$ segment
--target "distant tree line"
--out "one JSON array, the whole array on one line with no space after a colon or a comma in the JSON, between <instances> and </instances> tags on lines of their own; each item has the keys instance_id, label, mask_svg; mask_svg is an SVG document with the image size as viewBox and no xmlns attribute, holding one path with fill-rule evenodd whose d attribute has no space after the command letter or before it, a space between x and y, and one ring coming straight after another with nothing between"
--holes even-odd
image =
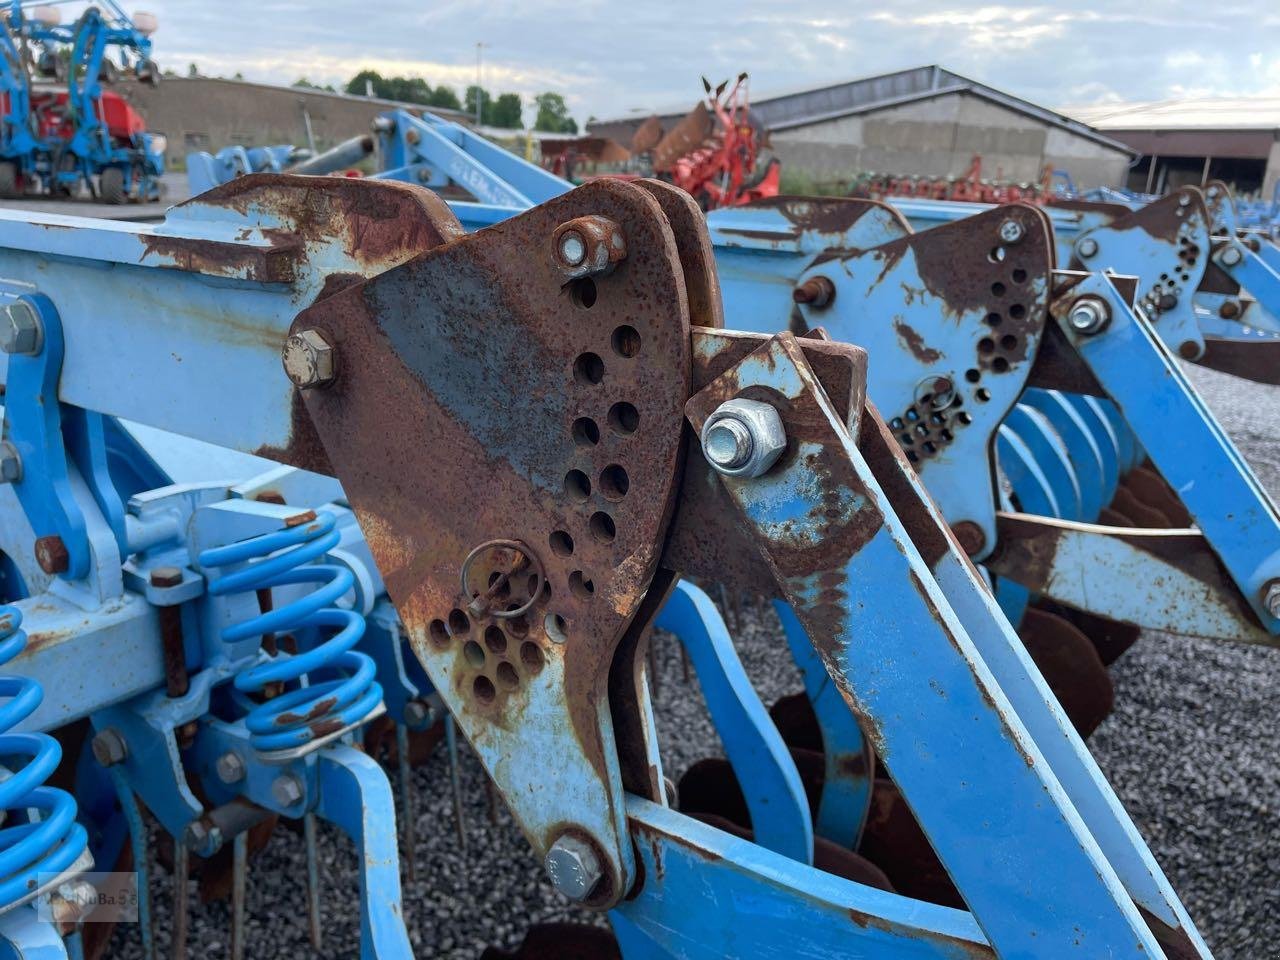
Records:
<instances>
[{"instance_id":1,"label":"distant tree line","mask_svg":"<svg viewBox=\"0 0 1280 960\"><path fill-rule=\"evenodd\" d=\"M453 88L446 85L431 86L422 77L384 76L374 70L365 69L354 75L341 91L350 95L367 96L431 107L463 111L474 118L479 101L481 123L488 126L506 129L523 129L523 103L519 93L501 93L495 98L484 87L469 85L461 101ZM564 96L555 92L544 92L534 96L535 117L534 130L557 133L578 133L578 126L570 114ZM292 87L339 93L331 84L319 85L302 76ZM188 77L200 76L196 63L188 65ZM243 79L238 71L233 79ZM165 71L166 75L173 76L173 72Z\"/></svg>"}]
</instances>

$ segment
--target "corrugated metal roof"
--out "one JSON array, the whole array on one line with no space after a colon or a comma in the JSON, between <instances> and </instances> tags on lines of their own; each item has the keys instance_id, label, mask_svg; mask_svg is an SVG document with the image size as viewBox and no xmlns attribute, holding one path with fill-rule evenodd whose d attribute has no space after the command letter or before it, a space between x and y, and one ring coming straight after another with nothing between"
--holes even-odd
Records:
<instances>
[{"instance_id":1,"label":"corrugated metal roof","mask_svg":"<svg viewBox=\"0 0 1280 960\"><path fill-rule=\"evenodd\" d=\"M1077 120L1013 96L935 65L929 65L901 71L783 92L753 96L751 104L753 115L768 129L787 129L939 95L961 92L971 93L1122 152L1132 153L1127 147ZM592 129L616 123L634 122L646 115L633 110L628 115L594 121L587 125ZM685 111L658 111L660 117L682 116Z\"/></svg>"},{"instance_id":2,"label":"corrugated metal roof","mask_svg":"<svg viewBox=\"0 0 1280 960\"><path fill-rule=\"evenodd\" d=\"M1195 98L1142 102L1062 107L1061 112L1101 130L1182 130L1205 129L1238 130L1280 129L1280 96L1273 97Z\"/></svg>"}]
</instances>

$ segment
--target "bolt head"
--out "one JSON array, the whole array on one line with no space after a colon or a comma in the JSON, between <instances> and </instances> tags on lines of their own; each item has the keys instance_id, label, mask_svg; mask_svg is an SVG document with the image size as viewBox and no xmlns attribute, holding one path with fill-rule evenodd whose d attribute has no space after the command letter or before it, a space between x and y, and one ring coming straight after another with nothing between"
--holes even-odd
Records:
<instances>
[{"instance_id":1,"label":"bolt head","mask_svg":"<svg viewBox=\"0 0 1280 960\"><path fill-rule=\"evenodd\" d=\"M240 782L246 776L246 768L243 759L237 754L233 752L227 752L218 757L215 764L217 776L223 783L228 785Z\"/></svg>"},{"instance_id":2,"label":"bolt head","mask_svg":"<svg viewBox=\"0 0 1280 960\"><path fill-rule=\"evenodd\" d=\"M210 856L222 847L223 840L220 829L215 825L207 825L202 819L196 819L187 826L184 832L183 841L188 848L203 856Z\"/></svg>"},{"instance_id":3,"label":"bolt head","mask_svg":"<svg viewBox=\"0 0 1280 960\"><path fill-rule=\"evenodd\" d=\"M1090 297L1080 299L1072 306L1068 315L1068 324L1078 333L1091 335L1099 332L1106 326L1110 319L1110 312L1105 302L1096 298Z\"/></svg>"},{"instance_id":4,"label":"bolt head","mask_svg":"<svg viewBox=\"0 0 1280 960\"><path fill-rule=\"evenodd\" d=\"M704 454L714 469L727 476L750 478L759 477L769 470L785 450L787 443L785 429L777 410L767 403L744 399L734 399L721 404L704 423L700 437Z\"/></svg>"},{"instance_id":5,"label":"bolt head","mask_svg":"<svg viewBox=\"0 0 1280 960\"><path fill-rule=\"evenodd\" d=\"M159 588L168 588L180 585L183 579L181 568L170 566L161 566L151 569L149 576L151 586Z\"/></svg>"},{"instance_id":6,"label":"bolt head","mask_svg":"<svg viewBox=\"0 0 1280 960\"><path fill-rule=\"evenodd\" d=\"M0 483L15 483L20 481L22 477L22 465L20 457L12 443L5 441L0 443Z\"/></svg>"},{"instance_id":7,"label":"bolt head","mask_svg":"<svg viewBox=\"0 0 1280 960\"><path fill-rule=\"evenodd\" d=\"M272 798L282 807L292 807L301 801L305 795L305 791L299 779L292 775L284 775L275 779L271 786Z\"/></svg>"},{"instance_id":8,"label":"bolt head","mask_svg":"<svg viewBox=\"0 0 1280 960\"><path fill-rule=\"evenodd\" d=\"M69 568L69 553L65 544L61 537L56 534L37 538L34 545L35 558L41 570L50 575L56 575L66 572Z\"/></svg>"},{"instance_id":9,"label":"bolt head","mask_svg":"<svg viewBox=\"0 0 1280 960\"><path fill-rule=\"evenodd\" d=\"M1263 593L1263 602L1265 607L1272 617L1280 618L1280 580L1272 580L1265 585Z\"/></svg>"},{"instance_id":10,"label":"bolt head","mask_svg":"<svg viewBox=\"0 0 1280 960\"><path fill-rule=\"evenodd\" d=\"M318 330L305 329L287 339L282 350L282 360L285 371L291 381L300 389L326 386L333 381L336 369L336 360L334 348Z\"/></svg>"},{"instance_id":11,"label":"bolt head","mask_svg":"<svg viewBox=\"0 0 1280 960\"><path fill-rule=\"evenodd\" d=\"M1239 264L1243 258L1239 249L1234 246L1229 246L1221 253L1221 262L1227 266L1234 266Z\"/></svg>"},{"instance_id":12,"label":"bolt head","mask_svg":"<svg viewBox=\"0 0 1280 960\"><path fill-rule=\"evenodd\" d=\"M113 766L123 762L127 757L127 746L123 736L118 730L109 727L96 734L91 743L91 748L94 756L100 765L107 767Z\"/></svg>"},{"instance_id":13,"label":"bolt head","mask_svg":"<svg viewBox=\"0 0 1280 960\"><path fill-rule=\"evenodd\" d=\"M432 710L430 705L420 700L410 700L404 705L404 720L409 727L417 729L430 725L432 718Z\"/></svg>"},{"instance_id":14,"label":"bolt head","mask_svg":"<svg viewBox=\"0 0 1280 960\"><path fill-rule=\"evenodd\" d=\"M549 879L557 891L571 901L582 902L588 899L603 877L603 869L599 856L590 844L574 836L566 835L557 839L547 853L544 863Z\"/></svg>"},{"instance_id":15,"label":"bolt head","mask_svg":"<svg viewBox=\"0 0 1280 960\"><path fill-rule=\"evenodd\" d=\"M999 235L1002 241L1006 243L1013 244L1018 243L1022 238L1024 234L1024 228L1019 222L1010 219L1002 222L999 229Z\"/></svg>"},{"instance_id":16,"label":"bolt head","mask_svg":"<svg viewBox=\"0 0 1280 960\"><path fill-rule=\"evenodd\" d=\"M1098 243L1092 238L1085 237L1077 245L1077 251L1081 257L1086 259L1095 256L1098 251Z\"/></svg>"},{"instance_id":17,"label":"bolt head","mask_svg":"<svg viewBox=\"0 0 1280 960\"><path fill-rule=\"evenodd\" d=\"M34 309L24 300L15 300L0 308L0 350L11 355L36 355L42 347L43 333L39 318Z\"/></svg>"},{"instance_id":18,"label":"bolt head","mask_svg":"<svg viewBox=\"0 0 1280 960\"><path fill-rule=\"evenodd\" d=\"M551 236L556 263L569 279L608 275L627 255L626 237L619 225L609 218L597 215L591 215L576 218L559 225Z\"/></svg>"},{"instance_id":19,"label":"bolt head","mask_svg":"<svg viewBox=\"0 0 1280 960\"><path fill-rule=\"evenodd\" d=\"M558 251L561 260L566 266L575 267L581 264L586 257L586 244L582 236L575 231L567 231L560 236Z\"/></svg>"}]
</instances>

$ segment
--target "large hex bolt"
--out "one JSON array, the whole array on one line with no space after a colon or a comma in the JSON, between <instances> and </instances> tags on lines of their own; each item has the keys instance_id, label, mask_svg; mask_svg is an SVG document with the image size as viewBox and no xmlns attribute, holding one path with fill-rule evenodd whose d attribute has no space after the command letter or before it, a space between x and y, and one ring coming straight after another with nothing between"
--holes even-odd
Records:
<instances>
[{"instance_id":1,"label":"large hex bolt","mask_svg":"<svg viewBox=\"0 0 1280 960\"><path fill-rule=\"evenodd\" d=\"M1098 246L1097 241L1092 238L1087 237L1080 240L1076 249L1081 258L1086 259L1093 257L1098 253Z\"/></svg>"},{"instance_id":2,"label":"large hex bolt","mask_svg":"<svg viewBox=\"0 0 1280 960\"><path fill-rule=\"evenodd\" d=\"M1015 220L1011 219L1007 219L1000 224L999 231L1000 240L1008 244L1017 244L1023 237L1025 232L1022 224Z\"/></svg>"},{"instance_id":3,"label":"large hex bolt","mask_svg":"<svg viewBox=\"0 0 1280 960\"><path fill-rule=\"evenodd\" d=\"M291 381L300 389L322 387L332 382L336 374L335 352L331 344L318 330L305 329L287 338L282 351L282 360L285 371Z\"/></svg>"},{"instance_id":4,"label":"large hex bolt","mask_svg":"<svg viewBox=\"0 0 1280 960\"><path fill-rule=\"evenodd\" d=\"M8 441L2 441L0 445L0 483L18 483L22 478L22 466L21 459L15 447Z\"/></svg>"},{"instance_id":5,"label":"large hex bolt","mask_svg":"<svg viewBox=\"0 0 1280 960\"><path fill-rule=\"evenodd\" d=\"M713 468L723 475L746 478L759 477L769 470L785 450L787 443L785 430L778 412L768 403L744 399L734 399L722 403L704 423L700 437L704 455Z\"/></svg>"},{"instance_id":6,"label":"large hex bolt","mask_svg":"<svg viewBox=\"0 0 1280 960\"><path fill-rule=\"evenodd\" d=\"M1111 320L1110 311L1106 303L1097 297L1082 297L1072 306L1068 315L1068 323L1072 329L1081 334L1088 335L1093 335L1102 331Z\"/></svg>"},{"instance_id":7,"label":"large hex bolt","mask_svg":"<svg viewBox=\"0 0 1280 960\"><path fill-rule=\"evenodd\" d=\"M275 779L271 785L271 793L274 800L282 807L287 808L298 804L305 796L305 791L303 785L297 777L290 774L285 774Z\"/></svg>"},{"instance_id":8,"label":"large hex bolt","mask_svg":"<svg viewBox=\"0 0 1280 960\"><path fill-rule=\"evenodd\" d=\"M216 853L222 846L223 840L220 828L215 825L207 824L201 819L195 819L187 826L184 832L183 842L187 847L201 856L208 857Z\"/></svg>"},{"instance_id":9,"label":"large hex bolt","mask_svg":"<svg viewBox=\"0 0 1280 960\"><path fill-rule=\"evenodd\" d=\"M49 535L38 538L34 544L34 552L37 563L41 570L50 575L65 573L69 568L69 552L64 541L57 535Z\"/></svg>"},{"instance_id":10,"label":"large hex bolt","mask_svg":"<svg viewBox=\"0 0 1280 960\"><path fill-rule=\"evenodd\" d=\"M1273 579L1266 584L1263 589L1263 605L1271 616L1276 618L1280 618L1280 580Z\"/></svg>"},{"instance_id":11,"label":"large hex bolt","mask_svg":"<svg viewBox=\"0 0 1280 960\"><path fill-rule=\"evenodd\" d=\"M91 743L91 747L94 757L102 767L110 767L124 762L128 754L127 745L123 736L116 728L108 727L95 735Z\"/></svg>"},{"instance_id":12,"label":"large hex bolt","mask_svg":"<svg viewBox=\"0 0 1280 960\"><path fill-rule=\"evenodd\" d=\"M552 244L557 264L568 279L592 276L603 276L612 272L618 263L626 258L627 250L625 235L617 223L603 216L591 215L573 219L557 227L552 236Z\"/></svg>"},{"instance_id":13,"label":"large hex bolt","mask_svg":"<svg viewBox=\"0 0 1280 960\"><path fill-rule=\"evenodd\" d=\"M10 355L35 355L41 351L43 340L43 332L40 320L34 309L24 300L15 300L0 308L0 350Z\"/></svg>"},{"instance_id":14,"label":"large hex bolt","mask_svg":"<svg viewBox=\"0 0 1280 960\"><path fill-rule=\"evenodd\" d=\"M242 781L246 774L246 767L243 759L236 752L227 752L218 757L215 765L218 778L225 784L231 785Z\"/></svg>"},{"instance_id":15,"label":"large hex bolt","mask_svg":"<svg viewBox=\"0 0 1280 960\"><path fill-rule=\"evenodd\" d=\"M569 900L580 903L588 899L603 877L603 866L599 856L589 843L572 835L564 835L556 840L546 854L544 865L549 878L555 889Z\"/></svg>"},{"instance_id":16,"label":"large hex bolt","mask_svg":"<svg viewBox=\"0 0 1280 960\"><path fill-rule=\"evenodd\" d=\"M1238 265L1242 260L1242 254L1239 249L1233 245L1225 247L1220 256L1220 260L1223 265L1230 267Z\"/></svg>"},{"instance_id":17,"label":"large hex bolt","mask_svg":"<svg viewBox=\"0 0 1280 960\"><path fill-rule=\"evenodd\" d=\"M793 302L807 305L813 308L820 309L828 306L835 300L836 290L834 284L830 279L824 276L813 276L795 288L792 294Z\"/></svg>"}]
</instances>

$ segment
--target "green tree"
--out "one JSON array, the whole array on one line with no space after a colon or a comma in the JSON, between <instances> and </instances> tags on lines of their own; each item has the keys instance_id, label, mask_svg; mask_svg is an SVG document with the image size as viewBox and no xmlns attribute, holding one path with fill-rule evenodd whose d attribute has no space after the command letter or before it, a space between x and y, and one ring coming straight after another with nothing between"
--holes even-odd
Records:
<instances>
[{"instance_id":1,"label":"green tree","mask_svg":"<svg viewBox=\"0 0 1280 960\"><path fill-rule=\"evenodd\" d=\"M482 123L487 123L491 108L491 95L481 87L475 85L471 85L466 88L463 107L468 116L474 118L477 114L477 99L481 105L480 118Z\"/></svg>"},{"instance_id":2,"label":"green tree","mask_svg":"<svg viewBox=\"0 0 1280 960\"><path fill-rule=\"evenodd\" d=\"M345 91L349 95L366 96L371 85L374 97L384 97L386 81L376 70L361 70L346 84Z\"/></svg>"},{"instance_id":3,"label":"green tree","mask_svg":"<svg viewBox=\"0 0 1280 960\"><path fill-rule=\"evenodd\" d=\"M434 88L431 93L428 105L440 108L458 110L462 109L462 104L453 88L442 85Z\"/></svg>"},{"instance_id":4,"label":"green tree","mask_svg":"<svg viewBox=\"0 0 1280 960\"><path fill-rule=\"evenodd\" d=\"M534 97L537 110L534 129L545 132L578 133L576 121L569 115L567 105L562 95L554 92L544 92Z\"/></svg>"},{"instance_id":5,"label":"green tree","mask_svg":"<svg viewBox=\"0 0 1280 960\"><path fill-rule=\"evenodd\" d=\"M503 93L498 96L491 106L486 122L495 127L509 129L519 129L523 126L522 115L522 105L520 95L516 93Z\"/></svg>"},{"instance_id":6,"label":"green tree","mask_svg":"<svg viewBox=\"0 0 1280 960\"><path fill-rule=\"evenodd\" d=\"M311 83L306 77L302 77L291 85L296 88L319 90L331 92L336 92L332 85L320 85ZM238 73L236 79L242 79Z\"/></svg>"},{"instance_id":7,"label":"green tree","mask_svg":"<svg viewBox=\"0 0 1280 960\"><path fill-rule=\"evenodd\" d=\"M198 68L196 64L193 62L189 64L187 74L188 77L195 77L199 76Z\"/></svg>"}]
</instances>

